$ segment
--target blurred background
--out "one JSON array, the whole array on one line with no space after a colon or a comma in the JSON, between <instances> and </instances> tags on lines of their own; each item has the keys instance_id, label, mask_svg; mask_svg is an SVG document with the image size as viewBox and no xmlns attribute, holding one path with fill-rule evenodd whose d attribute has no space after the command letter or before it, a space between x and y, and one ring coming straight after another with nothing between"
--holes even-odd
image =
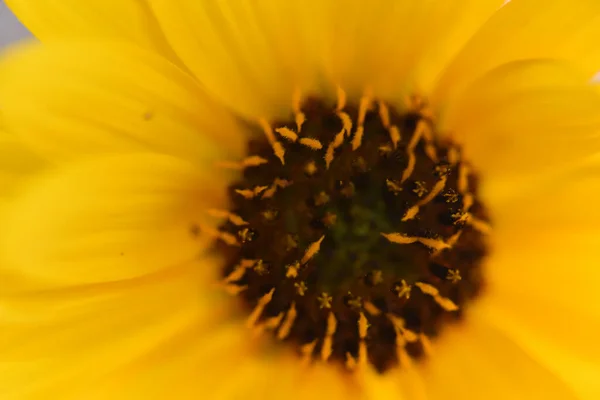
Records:
<instances>
[{"instance_id":1,"label":"blurred background","mask_svg":"<svg viewBox=\"0 0 600 400\"><path fill-rule=\"evenodd\" d=\"M18 40L31 37L27 30L23 26L14 16L7 7L4 0L0 0L0 50L4 49L9 44Z\"/></svg>"}]
</instances>

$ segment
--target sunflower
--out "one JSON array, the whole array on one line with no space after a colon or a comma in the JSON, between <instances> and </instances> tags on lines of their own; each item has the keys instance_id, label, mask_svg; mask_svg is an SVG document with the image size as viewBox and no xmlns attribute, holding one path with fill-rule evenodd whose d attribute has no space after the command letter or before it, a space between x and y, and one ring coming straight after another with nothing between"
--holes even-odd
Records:
<instances>
[{"instance_id":1,"label":"sunflower","mask_svg":"<svg viewBox=\"0 0 600 400\"><path fill-rule=\"evenodd\" d=\"M45 43L23 45L6 53L0 64L2 231L0 238L0 390L2 399L302 399L600 399L600 309L596 294L600 281L598 152L600 148L600 94L591 80L600 65L600 2L584 0L442 1L229 1L155 0L85 1L13 0L6 2L29 29Z\"/></svg>"}]
</instances>

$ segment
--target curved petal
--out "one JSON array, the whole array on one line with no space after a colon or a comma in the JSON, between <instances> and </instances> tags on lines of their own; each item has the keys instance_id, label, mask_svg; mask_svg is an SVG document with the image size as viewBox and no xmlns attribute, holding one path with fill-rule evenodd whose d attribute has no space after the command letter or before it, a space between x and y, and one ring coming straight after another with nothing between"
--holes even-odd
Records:
<instances>
[{"instance_id":1,"label":"curved petal","mask_svg":"<svg viewBox=\"0 0 600 400\"><path fill-rule=\"evenodd\" d=\"M45 168L47 163L35 154L16 138L12 135L4 131L0 128L0 202L4 201L6 197L13 193L14 189L24 180Z\"/></svg>"},{"instance_id":2,"label":"curved petal","mask_svg":"<svg viewBox=\"0 0 600 400\"><path fill-rule=\"evenodd\" d=\"M173 267L156 274L123 282L80 287L66 290L32 293L24 296L0 297L0 373L0 396L7 399L70 398L91 398L74 395L83 388L90 389L100 379L130 365L166 343L177 339L185 332L195 331L198 341L211 329L211 321L217 321L225 309L223 298L207 297L202 285L204 270L214 268L214 260L200 260ZM192 371L176 371L183 373Z\"/></svg>"},{"instance_id":3,"label":"curved petal","mask_svg":"<svg viewBox=\"0 0 600 400\"><path fill-rule=\"evenodd\" d=\"M430 359L425 361L422 368L429 400L456 399L469 399L467 398L497 400L514 399L525 400L529 399L576 400L577 398L567 385L537 362L506 335L492 325L474 315L462 324L451 328L441 336L438 343L434 343Z\"/></svg>"},{"instance_id":4,"label":"curved petal","mask_svg":"<svg viewBox=\"0 0 600 400\"><path fill-rule=\"evenodd\" d=\"M27 0L6 0L7 5L24 25L37 37L43 41L67 37L83 37L90 38L97 37L112 38L120 40L128 40L150 49L155 50L169 57L174 56L146 2L142 0L121 0L117 1L89 0L83 2L76 0L38 0L34 2Z\"/></svg>"},{"instance_id":5,"label":"curved petal","mask_svg":"<svg viewBox=\"0 0 600 400\"><path fill-rule=\"evenodd\" d=\"M521 182L531 183L532 179L539 179L540 173L555 173L560 168L565 168L600 150L600 93L583 78L567 66L552 60L525 60L504 65L490 72L475 82L446 110L442 124L445 130L460 143L464 145L466 156L485 180L483 182L489 193L497 193L503 190L522 190Z\"/></svg>"},{"instance_id":6,"label":"curved petal","mask_svg":"<svg viewBox=\"0 0 600 400\"><path fill-rule=\"evenodd\" d=\"M597 222L592 230L574 229L557 224L553 229L546 224L540 229L535 228L535 220L531 221L524 216L521 222L523 228L511 235L499 235L495 251L488 264L488 272L490 283L489 293L482 305L481 311L519 341L549 367L571 382L580 391L589 391L593 388L595 394L600 394L599 385L593 386L584 382L585 376L600 371L600 350L597 344L597 332L600 327L600 306L597 300L597 290L600 285L600 258L596 248L600 240ZM582 369L574 369L579 364Z\"/></svg>"},{"instance_id":7,"label":"curved petal","mask_svg":"<svg viewBox=\"0 0 600 400\"><path fill-rule=\"evenodd\" d=\"M198 398L266 400L287 399L327 398L332 400L353 399L359 398L339 371L321 366L302 368L297 358L287 359L275 354L257 354L251 347L252 338L241 325L211 326L202 335L198 335L197 328L183 333L146 356L108 376L96 386L92 386L82 397L93 399L113 398L118 399L144 398L157 399L172 397L186 399Z\"/></svg>"},{"instance_id":8,"label":"curved petal","mask_svg":"<svg viewBox=\"0 0 600 400\"><path fill-rule=\"evenodd\" d=\"M43 156L55 160L71 159L88 154L114 152L151 151L169 154L197 162L239 156L245 144L241 131L226 111L208 100L193 78L165 59L138 47L122 42L92 41L78 41L73 40L39 44L33 44L8 54L0 66L0 91L2 95L0 102L5 124L29 146Z\"/></svg>"},{"instance_id":9,"label":"curved petal","mask_svg":"<svg viewBox=\"0 0 600 400\"><path fill-rule=\"evenodd\" d=\"M422 375L415 365L406 363L402 365L398 371L390 371L383 375L371 369L365 371L361 389L364 390L364 398L368 400L429 400L425 387L426 383Z\"/></svg>"},{"instance_id":10,"label":"curved petal","mask_svg":"<svg viewBox=\"0 0 600 400\"><path fill-rule=\"evenodd\" d=\"M294 90L298 87L309 93L314 85L314 63L318 53L320 36L327 21L323 17L321 1L286 2L269 0L259 2L245 0L212 2L156 0L151 2L153 10L174 50L205 88L219 100L244 116L252 118L261 117L287 116L290 110Z\"/></svg>"},{"instance_id":11,"label":"curved petal","mask_svg":"<svg viewBox=\"0 0 600 400\"><path fill-rule=\"evenodd\" d=\"M130 154L96 157L91 157L40 176L7 210L0 239L0 257L2 270L22 276L39 284L51 286L74 285L128 279L157 271L175 264L194 259L212 239L192 230L195 224L213 224L219 222L205 213L206 208L223 206L227 179L180 159L158 154ZM13 290L9 287L2 290Z\"/></svg>"},{"instance_id":12,"label":"curved petal","mask_svg":"<svg viewBox=\"0 0 600 400\"><path fill-rule=\"evenodd\" d=\"M503 64L515 61L534 58L567 58L575 64L580 66L589 80L600 68L600 56L597 50L597 44L600 40L600 3L594 0L585 0L574 2L566 0L558 0L541 4L539 0L519 0L509 2L496 13L473 37L451 63L441 77L433 95L433 101L437 104L448 103L466 87L486 72Z\"/></svg>"},{"instance_id":13,"label":"curved petal","mask_svg":"<svg viewBox=\"0 0 600 400\"><path fill-rule=\"evenodd\" d=\"M488 294L476 310L518 342L541 362L572 385L582 399L597 399L600 395L600 348L597 343L597 332L600 328L600 304L597 300L597 290L600 285L600 256L597 249L600 238L600 212L596 206L600 201L600 186L598 164L553 177L538 193L524 195L495 208L494 250L487 266L489 281Z\"/></svg>"},{"instance_id":14,"label":"curved petal","mask_svg":"<svg viewBox=\"0 0 600 400\"><path fill-rule=\"evenodd\" d=\"M412 93L427 94L434 80L451 59L486 20L503 4L503 0L462 0L447 2L432 0L414 0L391 2L386 0L366 2L360 1L348 1L341 7L338 2L331 2L329 9L329 27L323 39L326 43L326 51L322 54L332 80L339 84L352 96L359 96L366 86L373 88L379 97L396 98Z\"/></svg>"}]
</instances>

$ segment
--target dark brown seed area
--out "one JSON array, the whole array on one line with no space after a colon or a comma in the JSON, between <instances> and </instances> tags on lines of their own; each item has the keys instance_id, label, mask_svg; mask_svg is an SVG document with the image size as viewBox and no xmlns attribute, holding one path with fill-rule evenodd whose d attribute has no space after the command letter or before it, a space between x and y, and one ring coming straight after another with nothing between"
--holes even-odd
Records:
<instances>
[{"instance_id":1,"label":"dark brown seed area","mask_svg":"<svg viewBox=\"0 0 600 400\"><path fill-rule=\"evenodd\" d=\"M343 120L335 108L317 100L308 100L301 108L307 119L298 133L294 120L271 123L277 141L285 147L284 164L274 153L272 141L260 138L248 142L248 155L263 157L268 163L245 168L242 177L230 187L231 211L245 223L225 222L220 229L236 238L235 244L218 241L214 247L224 256L223 277L229 285L239 289L239 298L251 314L259 304L258 325L262 324L278 340L309 352L311 357L350 366L361 358L361 344L366 351L366 359L381 373L399 364L402 353L417 359L424 354L425 341L438 335L443 324L460 319L466 303L481 291L483 283L481 265L487 251L485 235L489 217L477 197L477 179L467 164L462 161L459 147L436 137L434 123L417 111L401 114L390 108L385 112L390 118L382 118L382 106L374 103L364 117L364 135L357 147L356 130L360 127L358 106L348 104L343 111L354 121L351 133L338 136L343 129ZM275 132L284 126L298 135L287 139ZM366 334L359 329L360 318L368 320ZM395 127L400 136L394 137L389 127ZM334 156L327 167L327 151ZM429 134L417 133L425 125Z\"/></svg>"}]
</instances>

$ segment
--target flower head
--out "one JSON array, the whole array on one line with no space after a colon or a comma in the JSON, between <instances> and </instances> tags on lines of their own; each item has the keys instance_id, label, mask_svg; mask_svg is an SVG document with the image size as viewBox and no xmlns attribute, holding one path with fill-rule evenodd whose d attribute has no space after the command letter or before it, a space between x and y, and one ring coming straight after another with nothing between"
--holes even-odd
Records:
<instances>
[{"instance_id":1,"label":"flower head","mask_svg":"<svg viewBox=\"0 0 600 400\"><path fill-rule=\"evenodd\" d=\"M517 398L596 399L600 393L596 380L600 357L594 333L600 324L595 289L600 282L598 271L597 155L600 144L600 94L591 79L600 64L598 51L600 4L590 1L544 3L537 0L425 2L258 1L254 2L143 1L31 2L11 0L9 6L42 41L9 51L0 64L3 229L0 237L0 392L4 398L336 398L377 399Z\"/></svg>"}]
</instances>

